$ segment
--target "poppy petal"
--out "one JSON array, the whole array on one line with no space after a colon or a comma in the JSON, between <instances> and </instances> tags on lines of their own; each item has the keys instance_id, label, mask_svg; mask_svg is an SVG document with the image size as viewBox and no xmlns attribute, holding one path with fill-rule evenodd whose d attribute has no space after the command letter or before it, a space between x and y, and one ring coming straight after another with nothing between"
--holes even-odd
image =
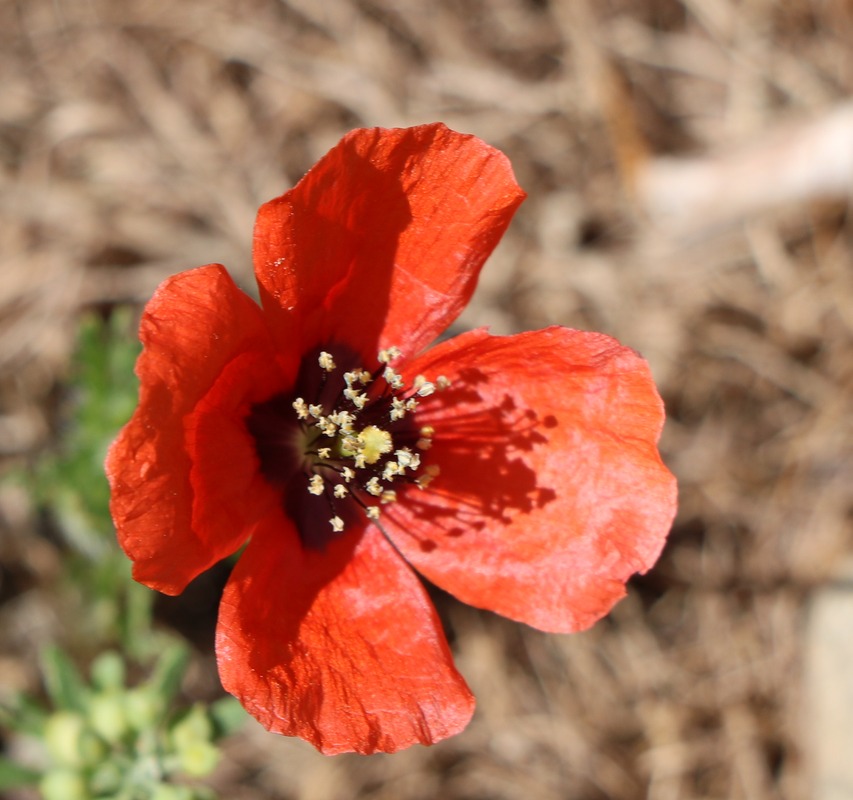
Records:
<instances>
[{"instance_id":1,"label":"poppy petal","mask_svg":"<svg viewBox=\"0 0 853 800\"><path fill-rule=\"evenodd\" d=\"M260 208L254 235L254 260L263 306L273 320L277 336L288 351L306 352L316 345L339 342L352 346L366 359L373 359L378 349L394 345L413 356L445 330L464 308L473 290L481 266L496 245L524 196L504 155L473 136L456 133L439 123L404 129L363 129L350 132L290 191Z\"/></svg>"},{"instance_id":2,"label":"poppy petal","mask_svg":"<svg viewBox=\"0 0 853 800\"><path fill-rule=\"evenodd\" d=\"M216 521L216 511L222 509L222 502L211 502L215 487L231 486L227 499L239 505L234 496L247 487L236 470L220 480L222 465L230 462L230 468L253 457L220 413L218 420L224 425L216 431L216 405L207 396L230 397L234 406L239 396L249 396L270 372L271 340L258 305L238 289L222 266L211 265L175 275L162 283L144 310L139 333L144 348L135 367L140 380L140 404L108 452L106 469L111 488L111 509L120 544L134 563L134 577L151 588L177 595L193 577L239 547L249 534L230 513L225 524ZM212 487L199 504L198 491L206 486ZM197 450L203 451L203 463L193 456ZM194 507L202 508L209 508L200 518ZM249 474L258 472L254 462Z\"/></svg>"},{"instance_id":3,"label":"poppy petal","mask_svg":"<svg viewBox=\"0 0 853 800\"><path fill-rule=\"evenodd\" d=\"M417 421L435 428L433 445L424 455L425 464L437 464L442 471L425 492L411 485L383 516L383 528L406 559L428 579L463 601L549 631L568 632L586 628L607 612L624 593L624 582L635 572L647 570L660 554L676 508L676 481L660 460L656 445L665 416L645 360L607 336L559 328L496 338L478 330L441 344L406 369L407 376L445 374L453 385L422 402Z\"/></svg>"},{"instance_id":4,"label":"poppy petal","mask_svg":"<svg viewBox=\"0 0 853 800\"><path fill-rule=\"evenodd\" d=\"M268 730L304 738L325 754L393 752L416 743L432 744L464 729L473 711L474 699L455 668L435 611L417 577L375 528L349 532L331 542L324 551L301 547L291 522L281 514L270 515L242 555L223 593L217 635L217 658L222 683Z\"/></svg>"}]
</instances>

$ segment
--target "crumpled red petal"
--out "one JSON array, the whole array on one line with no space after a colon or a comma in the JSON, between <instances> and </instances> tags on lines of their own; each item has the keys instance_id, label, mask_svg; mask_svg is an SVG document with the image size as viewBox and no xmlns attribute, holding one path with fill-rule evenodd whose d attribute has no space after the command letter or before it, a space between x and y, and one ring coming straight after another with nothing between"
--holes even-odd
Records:
<instances>
[{"instance_id":1,"label":"crumpled red petal","mask_svg":"<svg viewBox=\"0 0 853 800\"><path fill-rule=\"evenodd\" d=\"M269 334L258 306L237 288L223 266L211 265L176 275L162 284L144 310L139 333L144 348L135 368L140 379L140 404L108 452L106 469L111 488L111 509L120 544L134 563L134 578L150 587L171 594L179 593L193 577L236 550L249 535L248 522L235 509L251 510L243 495L249 488L239 473L257 474L257 459L249 445L238 407L242 399L263 388L260 384L276 371ZM207 395L229 399L232 409L230 419ZM224 499L216 494L231 481ZM235 432L235 426L243 429L243 442Z\"/></svg>"},{"instance_id":2,"label":"crumpled red petal","mask_svg":"<svg viewBox=\"0 0 853 800\"><path fill-rule=\"evenodd\" d=\"M268 730L304 738L325 754L393 752L417 743L430 744L461 731L471 718L475 700L455 668L437 616L423 588L410 569L374 527L346 533L322 551L300 547L292 523L281 514L271 515L249 544L226 587L220 608L216 650L221 681Z\"/></svg>"},{"instance_id":3,"label":"crumpled red petal","mask_svg":"<svg viewBox=\"0 0 853 800\"><path fill-rule=\"evenodd\" d=\"M411 356L438 337L461 312L471 295L481 266L494 248L525 195L516 184L507 157L476 138L451 131L440 123L405 129L362 129L345 136L291 191L261 207L254 234L254 262L264 308L272 318L279 341L290 352L302 352L329 342L344 342L366 358L374 358L377 349L395 345Z\"/></svg>"},{"instance_id":4,"label":"crumpled red petal","mask_svg":"<svg viewBox=\"0 0 853 800\"><path fill-rule=\"evenodd\" d=\"M625 592L624 583L635 572L648 570L660 553L676 509L676 481L660 460L656 445L663 422L663 408L644 360L606 335L552 328L510 337L492 337L478 330L439 345L403 370L409 379L419 372L433 378L442 373L453 381L451 388L423 402L417 421L435 427L434 446L425 454L425 464L439 464L442 473L425 492L411 486L382 516L383 527L405 558L428 579L463 601L548 631L571 632L588 627L607 612Z\"/></svg>"}]
</instances>

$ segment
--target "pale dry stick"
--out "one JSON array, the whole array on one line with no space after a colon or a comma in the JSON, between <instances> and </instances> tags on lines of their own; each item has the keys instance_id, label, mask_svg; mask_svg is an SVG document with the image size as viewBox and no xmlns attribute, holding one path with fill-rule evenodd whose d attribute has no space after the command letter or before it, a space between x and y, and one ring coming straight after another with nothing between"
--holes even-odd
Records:
<instances>
[{"instance_id":1,"label":"pale dry stick","mask_svg":"<svg viewBox=\"0 0 853 800\"><path fill-rule=\"evenodd\" d=\"M805 405L817 408L828 402L836 390L835 385L813 369L795 362L764 336L745 330L718 329L705 346L706 352L718 360L728 359L743 364L756 375L796 398Z\"/></svg>"},{"instance_id":2,"label":"pale dry stick","mask_svg":"<svg viewBox=\"0 0 853 800\"><path fill-rule=\"evenodd\" d=\"M755 714L743 703L737 703L722 709L723 722L731 752L730 756L732 765L733 797L774 797L773 782L769 772L766 760L761 748L762 737L758 729Z\"/></svg>"},{"instance_id":3,"label":"pale dry stick","mask_svg":"<svg viewBox=\"0 0 853 800\"><path fill-rule=\"evenodd\" d=\"M603 45L614 58L701 79L716 84L724 84L729 73L729 61L724 52L715 42L698 32L670 32L665 35L630 16L615 20L599 31ZM708 124L709 120L703 119L704 126Z\"/></svg>"},{"instance_id":4,"label":"pale dry stick","mask_svg":"<svg viewBox=\"0 0 853 800\"><path fill-rule=\"evenodd\" d=\"M636 192L641 205L662 228L676 236L700 235L739 222L760 212L788 203L831 198L845 198L853 195L853 103L845 103L811 121L769 131L737 150L713 156L694 158L653 158L641 166L636 175Z\"/></svg>"},{"instance_id":5,"label":"pale dry stick","mask_svg":"<svg viewBox=\"0 0 853 800\"><path fill-rule=\"evenodd\" d=\"M768 22L767 9L749 2L734 3L729 0L682 0L684 5L730 60L736 71L730 81L730 89L739 94L739 87L731 83L751 72L789 98L796 106L811 107L830 102L833 96L815 73L811 63L793 56L782 47L772 45L768 30L762 30L759 21Z\"/></svg>"},{"instance_id":6,"label":"pale dry stick","mask_svg":"<svg viewBox=\"0 0 853 800\"><path fill-rule=\"evenodd\" d=\"M636 172L650 157L649 145L640 130L628 89L622 77L616 70L608 54L603 50L599 37L600 28L588 0L581 0L575 3L558 6L557 18L566 39L571 45L579 78L576 85L580 109L590 115L600 117L606 125L618 167L624 183L630 191L636 181Z\"/></svg>"}]
</instances>

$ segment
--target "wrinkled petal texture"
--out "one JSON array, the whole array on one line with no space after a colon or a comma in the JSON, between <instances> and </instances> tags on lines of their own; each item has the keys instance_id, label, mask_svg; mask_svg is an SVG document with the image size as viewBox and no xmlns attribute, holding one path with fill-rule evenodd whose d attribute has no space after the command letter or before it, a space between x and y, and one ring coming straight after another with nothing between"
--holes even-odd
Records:
<instances>
[{"instance_id":1,"label":"wrinkled petal texture","mask_svg":"<svg viewBox=\"0 0 853 800\"><path fill-rule=\"evenodd\" d=\"M300 547L291 522L280 514L271 514L248 545L223 593L217 635L217 659L222 682L264 726L275 732L303 737L326 755L352 751L362 753L393 752L416 743L430 744L463 730L473 713L474 699L455 667L434 609L416 576L374 527L350 532L332 542L324 552Z\"/></svg>"},{"instance_id":2,"label":"wrinkled petal texture","mask_svg":"<svg viewBox=\"0 0 853 800\"><path fill-rule=\"evenodd\" d=\"M624 584L631 574L648 569L658 557L675 513L677 484L660 459L656 445L663 423L663 408L644 360L606 335L553 328L509 337L492 337L480 330L443 343L406 368L406 374L447 375L453 386L423 403L417 419L436 428L433 447L426 454L427 463L439 464L442 473L425 492L413 487L382 516L384 529L410 563L431 581L463 601L552 632L571 632L591 626L625 593Z\"/></svg>"},{"instance_id":3,"label":"wrinkled petal texture","mask_svg":"<svg viewBox=\"0 0 853 800\"><path fill-rule=\"evenodd\" d=\"M258 306L239 290L222 266L211 265L172 276L160 286L142 314L140 329L143 351L135 367L140 380L140 405L109 451L106 468L111 488L111 510L121 545L134 563L134 578L151 587L170 594L178 594L194 576L237 549L250 533L253 514L259 514L275 498L258 474L257 459L243 421L251 402L268 395L285 379L276 369L271 339Z\"/></svg>"},{"instance_id":4,"label":"wrinkled petal texture","mask_svg":"<svg viewBox=\"0 0 853 800\"><path fill-rule=\"evenodd\" d=\"M524 196L504 155L476 138L451 131L440 123L405 129L362 129L349 133L291 191L261 207L254 233L254 263L264 309L269 313L280 344L291 352L304 352L319 344L344 342L367 359L373 359L378 349L396 345L410 356L420 351L448 327L468 302L483 263L494 248Z\"/></svg>"}]
</instances>

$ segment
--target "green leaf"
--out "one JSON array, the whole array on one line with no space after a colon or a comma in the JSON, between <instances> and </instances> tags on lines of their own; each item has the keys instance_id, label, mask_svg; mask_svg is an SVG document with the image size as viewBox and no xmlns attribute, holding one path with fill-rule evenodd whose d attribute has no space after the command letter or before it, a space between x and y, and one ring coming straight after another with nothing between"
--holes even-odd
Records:
<instances>
[{"instance_id":1,"label":"green leaf","mask_svg":"<svg viewBox=\"0 0 853 800\"><path fill-rule=\"evenodd\" d=\"M168 701L175 697L180 689L189 658L189 651L187 647L176 642L168 646L161 655L148 682L150 689L158 696Z\"/></svg>"},{"instance_id":2,"label":"green leaf","mask_svg":"<svg viewBox=\"0 0 853 800\"><path fill-rule=\"evenodd\" d=\"M41 735L48 713L31 697L23 693L16 693L5 701L0 701L0 729L14 730L20 733L29 734L37 737Z\"/></svg>"},{"instance_id":3,"label":"green leaf","mask_svg":"<svg viewBox=\"0 0 853 800\"><path fill-rule=\"evenodd\" d=\"M13 788L29 785L37 782L41 777L41 773L16 763L0 755L0 792Z\"/></svg>"},{"instance_id":4,"label":"green leaf","mask_svg":"<svg viewBox=\"0 0 853 800\"><path fill-rule=\"evenodd\" d=\"M113 529L109 511L109 490L103 468L107 448L119 429L131 415L137 401L137 381L132 367L140 348L132 331L130 309L119 309L106 318L96 314L84 315L81 320L68 388L63 399L62 412L65 422L59 450L41 461L36 470L35 485L37 501L53 510L63 535L74 551L93 561L100 561L114 546Z\"/></svg>"},{"instance_id":5,"label":"green leaf","mask_svg":"<svg viewBox=\"0 0 853 800\"><path fill-rule=\"evenodd\" d=\"M226 696L212 703L209 707L209 713L214 726L214 741L227 736L237 731L248 720L248 714L235 697Z\"/></svg>"},{"instance_id":6,"label":"green leaf","mask_svg":"<svg viewBox=\"0 0 853 800\"><path fill-rule=\"evenodd\" d=\"M87 688L78 671L66 654L58 646L52 645L45 648L41 654L41 668L46 690L56 709L84 711Z\"/></svg>"}]
</instances>

